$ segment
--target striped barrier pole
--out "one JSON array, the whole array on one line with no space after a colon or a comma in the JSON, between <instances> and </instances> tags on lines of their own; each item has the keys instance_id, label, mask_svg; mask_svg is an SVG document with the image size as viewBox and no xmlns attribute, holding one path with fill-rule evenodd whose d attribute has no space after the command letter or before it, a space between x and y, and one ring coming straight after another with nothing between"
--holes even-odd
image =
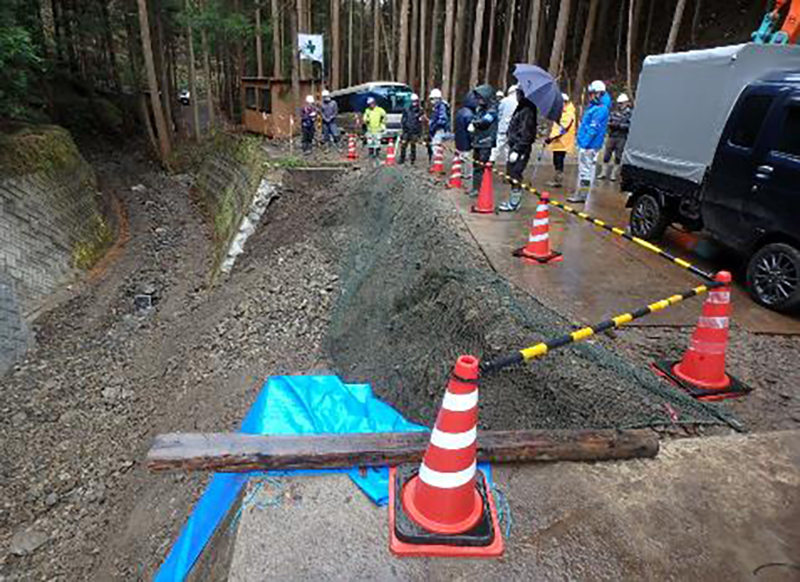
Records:
<instances>
[{"instance_id":1,"label":"striped barrier pole","mask_svg":"<svg viewBox=\"0 0 800 582\"><path fill-rule=\"evenodd\" d=\"M549 204L567 213L582 219L611 233L650 251L667 260L709 281L713 281L715 275L677 256L650 242L627 233L624 229L608 224L604 221L593 217L586 212L580 211L565 203L555 200L550 200ZM472 160L518 187L525 189L538 198L542 199L542 193L531 185L515 179L497 168L479 161Z\"/></svg>"},{"instance_id":2,"label":"striped barrier pole","mask_svg":"<svg viewBox=\"0 0 800 582\"><path fill-rule=\"evenodd\" d=\"M633 321L669 307L689 298L702 295L713 289L723 287L725 283L714 282L698 286L682 293L676 294L631 312L625 313L590 326L584 327L573 332L544 341L489 362L481 363L481 373L488 373L498 371L506 367L530 361L544 356L553 350L583 341L597 334L611 329L618 328Z\"/></svg>"}]
</instances>

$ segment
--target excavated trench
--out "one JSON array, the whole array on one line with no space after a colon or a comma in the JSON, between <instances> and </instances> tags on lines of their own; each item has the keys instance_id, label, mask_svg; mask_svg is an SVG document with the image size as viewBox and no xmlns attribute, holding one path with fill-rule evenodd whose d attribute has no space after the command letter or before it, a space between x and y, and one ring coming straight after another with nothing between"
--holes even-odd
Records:
<instances>
[{"instance_id":1,"label":"excavated trench","mask_svg":"<svg viewBox=\"0 0 800 582\"><path fill-rule=\"evenodd\" d=\"M430 425L434 420L450 369L459 354L470 354L487 359L569 331L570 323L528 294L516 289L493 271L461 221L451 202L425 177L382 167L353 182L335 213L322 220L345 228L339 256L341 293L333 307L325 345L337 373L348 380L370 382L377 393L412 420ZM481 386L481 425L488 429L639 427L687 423L724 423L724 413L716 407L695 402L662 382L648 370L635 367L599 342L591 341L555 352L540 361L484 377Z\"/></svg>"}]
</instances>

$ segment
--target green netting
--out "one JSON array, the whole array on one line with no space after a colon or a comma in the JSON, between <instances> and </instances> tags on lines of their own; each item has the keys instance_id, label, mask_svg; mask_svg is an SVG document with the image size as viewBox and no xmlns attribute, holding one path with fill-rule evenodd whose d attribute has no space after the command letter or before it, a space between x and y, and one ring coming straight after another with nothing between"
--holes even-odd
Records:
<instances>
[{"instance_id":1,"label":"green netting","mask_svg":"<svg viewBox=\"0 0 800 582\"><path fill-rule=\"evenodd\" d=\"M335 304L326 344L337 372L349 380L372 382L376 392L414 421L430 425L435 418L449 372L458 354L471 354L486 360L571 330L569 322L496 274L473 243L452 204L423 180L393 169L379 169L364 177L349 196L339 220L346 226L348 243L342 250L342 294ZM675 413L679 423L721 424L733 419L719 406L697 402L656 377L650 370L635 367L601 344L583 343L554 352L532 364L516 366L481 379L481 426L490 429L555 428L621 428L672 424Z\"/></svg>"}]
</instances>

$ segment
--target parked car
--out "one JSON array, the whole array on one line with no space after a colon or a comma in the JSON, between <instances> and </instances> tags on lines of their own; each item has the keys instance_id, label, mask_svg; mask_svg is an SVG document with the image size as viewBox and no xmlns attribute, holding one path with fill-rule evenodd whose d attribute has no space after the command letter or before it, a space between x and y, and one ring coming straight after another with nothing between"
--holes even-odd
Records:
<instances>
[{"instance_id":1,"label":"parked car","mask_svg":"<svg viewBox=\"0 0 800 582\"><path fill-rule=\"evenodd\" d=\"M651 240L658 239L675 222L690 230L704 230L745 259L746 284L754 300L776 311L795 310L800 304L800 46L749 44L649 57L644 62L622 168L622 190L629 193L627 204L631 208L629 224L632 235Z\"/></svg>"},{"instance_id":2,"label":"parked car","mask_svg":"<svg viewBox=\"0 0 800 582\"><path fill-rule=\"evenodd\" d=\"M387 112L387 130L384 136L384 140L392 139L401 134L401 121L402 113L410 104L412 92L411 88L406 84L393 82L371 82L331 92L331 98L337 102L339 112L336 124L346 133L361 133L362 127L362 117L367 105L367 100L370 96L375 98L378 105Z\"/></svg>"},{"instance_id":3,"label":"parked car","mask_svg":"<svg viewBox=\"0 0 800 582\"><path fill-rule=\"evenodd\" d=\"M189 89L182 89L179 93L178 100L182 105L187 106L190 104L190 99L191 95Z\"/></svg>"}]
</instances>

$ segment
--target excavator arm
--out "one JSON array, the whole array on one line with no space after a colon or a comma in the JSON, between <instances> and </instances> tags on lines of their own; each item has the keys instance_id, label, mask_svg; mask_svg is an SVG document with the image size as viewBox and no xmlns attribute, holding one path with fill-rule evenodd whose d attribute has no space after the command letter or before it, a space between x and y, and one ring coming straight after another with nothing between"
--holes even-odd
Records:
<instances>
[{"instance_id":1,"label":"excavator arm","mask_svg":"<svg viewBox=\"0 0 800 582\"><path fill-rule=\"evenodd\" d=\"M772 10L765 15L758 30L753 33L751 38L755 42L761 44L800 44L800 0L775 0L775 4ZM783 13L788 4L788 9Z\"/></svg>"}]
</instances>

